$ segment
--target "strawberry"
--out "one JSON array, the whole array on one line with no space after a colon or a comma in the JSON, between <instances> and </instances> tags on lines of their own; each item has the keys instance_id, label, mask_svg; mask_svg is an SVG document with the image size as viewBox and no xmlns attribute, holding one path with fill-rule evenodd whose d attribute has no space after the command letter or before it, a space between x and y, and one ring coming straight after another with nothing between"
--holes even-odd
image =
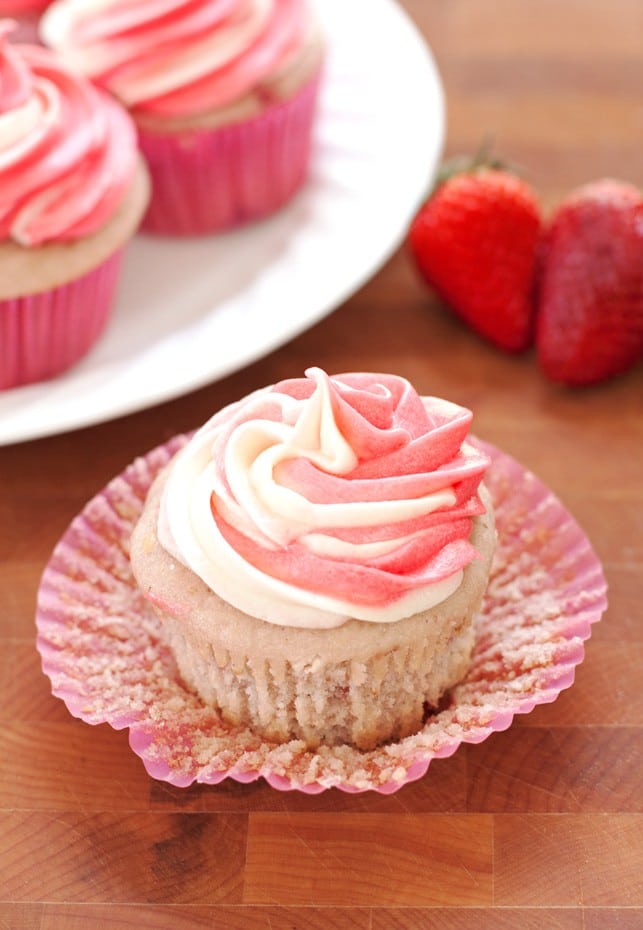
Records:
<instances>
[{"instance_id":1,"label":"strawberry","mask_svg":"<svg viewBox=\"0 0 643 930\"><path fill-rule=\"evenodd\" d=\"M535 195L524 181L493 163L484 165L475 160L463 168L460 162L454 173L446 166L446 179L440 181L411 224L408 243L420 273L446 304L479 334L500 348L512 351L524 350L532 341L535 308L534 289L541 224L540 209Z\"/></svg>"},{"instance_id":2,"label":"strawberry","mask_svg":"<svg viewBox=\"0 0 643 930\"><path fill-rule=\"evenodd\" d=\"M612 179L602 179L580 187L562 202L554 214L546 234L537 323L537 354L544 373L552 379L570 385L588 385L614 376L628 369L643 357L643 198L637 187Z\"/></svg>"}]
</instances>

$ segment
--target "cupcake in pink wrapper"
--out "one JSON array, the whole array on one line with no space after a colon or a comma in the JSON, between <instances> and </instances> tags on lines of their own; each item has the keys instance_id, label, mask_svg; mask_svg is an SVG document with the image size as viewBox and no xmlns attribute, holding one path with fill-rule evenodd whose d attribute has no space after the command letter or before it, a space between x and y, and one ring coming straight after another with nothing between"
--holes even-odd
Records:
<instances>
[{"instance_id":1,"label":"cupcake in pink wrapper","mask_svg":"<svg viewBox=\"0 0 643 930\"><path fill-rule=\"evenodd\" d=\"M155 608L183 678L208 706L218 709L226 721L274 742L302 741L307 747L349 745L365 750L419 731L428 712L468 672L474 640L474 619L485 590L495 542L493 508L481 482L490 459L466 440L472 414L457 405L435 398L420 398L408 382L392 375L348 374L331 378L319 369L310 369L306 377L283 382L223 409L201 428L154 482L131 542L131 566L141 592Z\"/></svg>"},{"instance_id":2,"label":"cupcake in pink wrapper","mask_svg":"<svg viewBox=\"0 0 643 930\"><path fill-rule=\"evenodd\" d=\"M159 234L196 235L222 230L269 215L288 202L306 181L310 161L312 134L323 55L319 30L304 0L108 0L99 4L76 0L55 0L42 18L40 34L44 43L59 51L73 67L110 92L129 110L138 129L140 147L146 158L152 178L152 197L143 228Z\"/></svg>"},{"instance_id":3,"label":"cupcake in pink wrapper","mask_svg":"<svg viewBox=\"0 0 643 930\"><path fill-rule=\"evenodd\" d=\"M263 777L274 789L318 793L333 787L346 792L393 792L425 774L432 762L452 755L464 743L477 743L510 726L515 716L556 700L562 690L571 686L593 628L606 608L606 583L602 567L586 535L560 501L534 474L496 447L471 439L490 459L483 483L492 500L498 538L486 592L475 620L475 644L468 671L416 734L363 751L347 744L309 748L304 741L273 742L245 727L228 724L215 707L205 704L180 676L160 617L138 588L130 568L131 534L144 510L151 486L190 440L182 434L137 458L87 503L60 538L43 573L37 600L38 648L54 694L63 701L71 714L93 725L107 723L116 729L129 728L129 743L152 777L183 787L197 783L215 785L229 778L244 784Z\"/></svg>"},{"instance_id":4,"label":"cupcake in pink wrapper","mask_svg":"<svg viewBox=\"0 0 643 930\"><path fill-rule=\"evenodd\" d=\"M149 197L147 172L137 150L134 126L124 110L109 97L66 68L52 52L38 46L8 43L12 23L0 22L0 388L6 389L58 375L85 355L101 334L111 309L123 247L139 225Z\"/></svg>"}]
</instances>

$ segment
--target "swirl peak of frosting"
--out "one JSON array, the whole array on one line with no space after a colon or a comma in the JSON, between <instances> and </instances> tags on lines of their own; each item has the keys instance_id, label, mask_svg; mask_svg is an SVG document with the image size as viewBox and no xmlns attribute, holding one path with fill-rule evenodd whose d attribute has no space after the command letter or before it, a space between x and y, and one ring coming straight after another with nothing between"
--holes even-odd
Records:
<instances>
[{"instance_id":1,"label":"swirl peak of frosting","mask_svg":"<svg viewBox=\"0 0 643 930\"><path fill-rule=\"evenodd\" d=\"M95 232L109 220L120 204L132 180L136 163L136 139L132 122L119 106L82 78L67 70L52 52L37 46L9 44L8 37L13 27L11 21L3 20L0 24L0 237L28 246L54 241L73 240Z\"/></svg>"},{"instance_id":2,"label":"swirl peak of frosting","mask_svg":"<svg viewBox=\"0 0 643 930\"><path fill-rule=\"evenodd\" d=\"M118 97L128 108L150 115L173 118L199 113L228 105L240 99L278 69L285 67L304 41L310 26L309 16L302 0L55 0L42 18L40 30L44 43L64 54L69 64Z\"/></svg>"},{"instance_id":3,"label":"swirl peak of frosting","mask_svg":"<svg viewBox=\"0 0 643 930\"><path fill-rule=\"evenodd\" d=\"M361 373L332 376L312 367L304 378L289 380L261 390L219 412L200 429L173 462L163 493L158 527L160 543L226 601L246 613L280 625L316 628L335 627L352 618L375 622L393 622L442 602L459 587L464 567L478 555L469 540L473 518L486 510L477 493L489 459L466 442L472 414L460 406L434 397L420 398L406 379L390 375Z\"/></svg>"}]
</instances>

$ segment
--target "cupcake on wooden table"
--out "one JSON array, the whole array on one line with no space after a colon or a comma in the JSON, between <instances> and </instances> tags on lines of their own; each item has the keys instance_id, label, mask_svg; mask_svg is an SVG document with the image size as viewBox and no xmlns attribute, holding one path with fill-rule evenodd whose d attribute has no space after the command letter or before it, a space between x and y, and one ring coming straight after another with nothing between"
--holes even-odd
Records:
<instances>
[{"instance_id":1,"label":"cupcake on wooden table","mask_svg":"<svg viewBox=\"0 0 643 930\"><path fill-rule=\"evenodd\" d=\"M493 511L482 481L490 460L466 439L472 414L458 405L432 397L421 398L406 380L391 375L358 373L332 377L312 368L305 378L289 380L256 392L215 414L176 455L154 483L132 538L131 563L139 588L156 608L185 682L230 723L248 727L270 741L302 740L309 746L347 744L363 749L419 731L427 711L468 671L474 640L474 618L485 591L495 540Z\"/></svg>"},{"instance_id":2,"label":"cupcake on wooden table","mask_svg":"<svg viewBox=\"0 0 643 930\"><path fill-rule=\"evenodd\" d=\"M138 128L140 145L151 171L153 194L143 228L162 234L201 234L221 230L268 215L290 200L306 180L310 160L312 131L323 55L319 32L305 0L61 0L55 0L41 21L41 40L61 53L68 63L114 95L128 108Z\"/></svg>"},{"instance_id":3,"label":"cupcake on wooden table","mask_svg":"<svg viewBox=\"0 0 643 930\"><path fill-rule=\"evenodd\" d=\"M41 47L9 43L12 23L0 21L0 389L51 378L83 357L101 334L111 310L123 248L138 227L148 200L149 187L146 170L137 150L135 129L126 112L108 96L66 68L54 53Z\"/></svg>"}]
</instances>

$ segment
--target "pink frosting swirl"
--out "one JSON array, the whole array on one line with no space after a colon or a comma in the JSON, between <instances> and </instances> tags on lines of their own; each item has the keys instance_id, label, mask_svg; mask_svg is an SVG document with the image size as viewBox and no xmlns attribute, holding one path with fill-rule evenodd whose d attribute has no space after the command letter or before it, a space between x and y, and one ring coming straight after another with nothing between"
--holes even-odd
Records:
<instances>
[{"instance_id":1,"label":"pink frosting swirl","mask_svg":"<svg viewBox=\"0 0 643 930\"><path fill-rule=\"evenodd\" d=\"M318 369L310 369L307 378L284 381L220 412L200 430L176 461L165 488L159 532L162 543L221 596L244 611L272 622L303 626L333 626L351 617L382 622L403 618L445 598L459 586L463 568L478 556L470 541L473 518L486 510L477 493L489 459L465 441L472 417L466 409L436 398L420 398L406 379L384 374L345 374L330 378Z\"/></svg>"},{"instance_id":2,"label":"pink frosting swirl","mask_svg":"<svg viewBox=\"0 0 643 930\"><path fill-rule=\"evenodd\" d=\"M130 119L119 106L85 80L69 72L50 51L37 46L9 44L7 38L13 26L9 21L0 23L0 237L30 246L52 241L73 240L95 232L109 220L121 202L132 180L136 164L136 135Z\"/></svg>"},{"instance_id":3,"label":"pink frosting swirl","mask_svg":"<svg viewBox=\"0 0 643 930\"><path fill-rule=\"evenodd\" d=\"M239 99L288 62L303 42L309 25L309 16L301 0L106 0L55 0L41 21L41 35L45 43L63 53L68 63L114 94L130 108L149 115L175 117L202 112L227 105Z\"/></svg>"}]
</instances>

